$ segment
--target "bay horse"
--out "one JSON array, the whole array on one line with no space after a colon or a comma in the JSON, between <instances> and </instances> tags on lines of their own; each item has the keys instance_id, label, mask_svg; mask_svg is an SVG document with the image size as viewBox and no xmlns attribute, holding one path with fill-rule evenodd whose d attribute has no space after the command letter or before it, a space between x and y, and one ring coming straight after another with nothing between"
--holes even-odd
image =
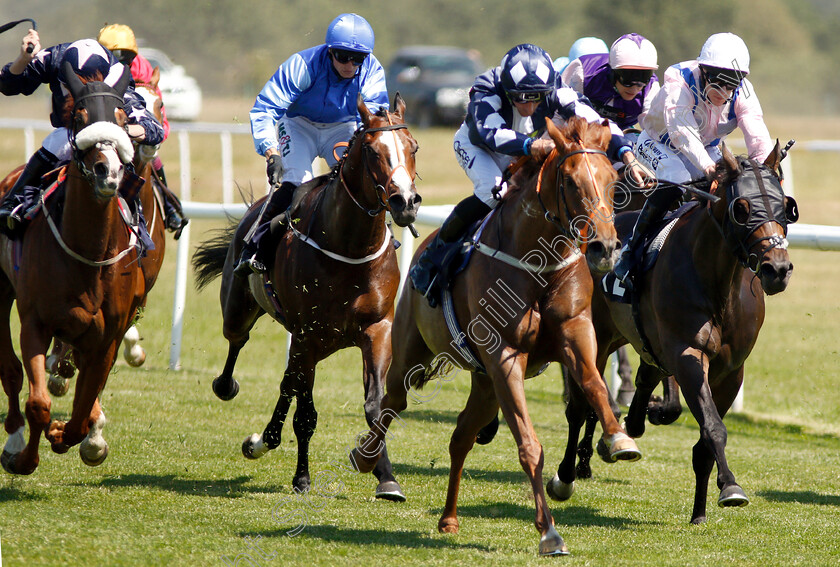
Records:
<instances>
[{"instance_id":1,"label":"bay horse","mask_svg":"<svg viewBox=\"0 0 840 567\"><path fill-rule=\"evenodd\" d=\"M611 134L605 124L593 124L574 116L560 129L547 119L547 130L556 147L541 164L532 160L512 177L508 194L486 221L465 270L455 279L452 290L453 317L467 333L453 341L442 309L432 308L416 290L401 295L392 334L393 361L387 375L380 419L365 435L360 436L350 456L355 468L366 473L384 456L384 439L394 418L407 407L408 391L422 386L446 368L458 367L471 370L471 392L450 441L451 464L446 503L437 530L452 534L458 532L457 500L465 459L481 429L501 408L519 449L520 463L530 482L536 505L535 525L540 534L539 553L546 556L569 553L548 509L542 479L543 453L526 406L524 381L552 361L561 361L569 367L599 415L613 458L632 461L641 457L634 441L627 436L609 408L608 392L595 364L596 346L590 307L593 285L590 268L602 272L612 268L618 243L613 223L612 196L616 174L606 153ZM416 264L422 245L413 258Z\"/></svg>"},{"instance_id":2,"label":"bay horse","mask_svg":"<svg viewBox=\"0 0 840 567\"><path fill-rule=\"evenodd\" d=\"M240 389L233 375L234 366L256 320L267 312L291 333L291 344L275 410L262 434L249 435L241 447L246 458L258 458L280 445L282 429L293 398L298 400L292 425L298 442L298 460L292 483L298 493L310 488L308 448L318 420L312 395L316 363L341 349L354 346L362 350L365 418L371 425L379 414L385 372L391 360L390 336L400 275L392 237L386 223L386 211L400 227L414 222L421 199L415 188L415 155L419 146L404 123L405 103L397 92L392 113L383 108L373 114L359 97L357 107L363 123L350 139L348 149L328 175L318 177L297 189L292 223L275 248L273 266L266 275L251 275L248 282L232 274L246 233L254 221L265 197L253 204L238 225L198 247L193 259L199 290L221 274L221 301L224 335L230 345L222 374L213 381L213 391L221 400L231 400ZM379 498L401 501L405 499L387 458L373 471L379 481L375 494ZM273 289L273 295L265 292L266 286Z\"/></svg>"},{"instance_id":3,"label":"bay horse","mask_svg":"<svg viewBox=\"0 0 840 567\"><path fill-rule=\"evenodd\" d=\"M737 159L726 149L712 185L717 202L699 203L675 222L652 269L636 278L637 307L608 300L600 287L593 297L593 320L598 338L598 367L603 370L608 354L621 344L632 344L642 359L636 381L637 388L625 422L628 433L637 438L643 434L652 391L664 379L667 399L680 403L672 375L700 429L700 439L694 447L692 459L696 482L691 524L705 522L709 476L716 463L720 507L744 506L750 502L728 465L725 454L727 432L723 419L742 385L745 362L755 343L764 319L764 293L772 295L786 290L793 268L787 249L787 225L799 219L794 199L784 195L780 181L781 151L778 144L763 165L749 159ZM548 492L562 500L571 497L575 475L575 447L580 428L589 410L582 393L573 389L566 415L569 423L569 439L565 454ZM630 213L618 217L616 224L620 234L628 236L636 217Z\"/></svg>"},{"instance_id":4,"label":"bay horse","mask_svg":"<svg viewBox=\"0 0 840 567\"><path fill-rule=\"evenodd\" d=\"M58 454L81 442L79 455L87 465L98 465L107 457L108 447L100 432L106 421L98 400L116 356L117 348L145 293L144 277L137 261L137 249L121 216L116 192L125 175L125 166L133 157L133 148L124 128L128 120L121 103L131 77L127 69L112 88L97 77L83 82L66 62L63 71L73 100L70 125L73 158L66 170L64 203L42 202L41 212L33 218L20 244L0 237L2 275L0 279L0 318L7 323L0 327L0 377L10 404L4 427L10 436L0 459L5 470L17 474L32 474L39 464L38 444L42 432ZM45 355L53 336L73 348L79 372L71 416L68 422L50 420L51 403L45 380ZM12 301L16 300L20 321L20 344L24 368L14 352L9 324ZM24 438L25 423L18 401L24 369L29 382L29 396L24 408L30 431L28 443Z\"/></svg>"},{"instance_id":5,"label":"bay horse","mask_svg":"<svg viewBox=\"0 0 840 567\"><path fill-rule=\"evenodd\" d=\"M132 163L134 171L145 180L139 192L139 198L149 235L154 244L154 248L147 249L144 255L139 261L145 280L146 293L140 308L144 308L147 296L155 284L163 262L166 248L165 226L162 200L164 197L156 186L154 169L152 164L155 154L156 146L147 146L134 142L135 153ZM70 381L75 374L75 364L72 357L72 351L58 339L54 339L51 351L46 360L48 376L47 386L51 394L58 397L65 395L69 389ZM126 332L122 340L124 360L132 367L142 366L146 359L146 353L140 342L141 338L137 326L133 323ZM162 102L156 90L159 79L159 68L155 68L149 83L135 83L135 91L145 99L147 109L162 123Z\"/></svg>"}]
</instances>

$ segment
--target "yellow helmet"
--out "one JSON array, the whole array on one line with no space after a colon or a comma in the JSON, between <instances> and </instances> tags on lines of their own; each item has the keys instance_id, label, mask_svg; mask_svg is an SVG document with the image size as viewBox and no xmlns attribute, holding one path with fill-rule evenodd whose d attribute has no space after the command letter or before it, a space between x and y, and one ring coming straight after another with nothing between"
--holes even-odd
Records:
<instances>
[{"instance_id":1,"label":"yellow helmet","mask_svg":"<svg viewBox=\"0 0 840 567\"><path fill-rule=\"evenodd\" d=\"M129 26L121 24L113 24L103 27L100 31L98 37L98 42L111 51L120 50L131 51L134 55L138 55L138 48L135 36L133 31Z\"/></svg>"}]
</instances>

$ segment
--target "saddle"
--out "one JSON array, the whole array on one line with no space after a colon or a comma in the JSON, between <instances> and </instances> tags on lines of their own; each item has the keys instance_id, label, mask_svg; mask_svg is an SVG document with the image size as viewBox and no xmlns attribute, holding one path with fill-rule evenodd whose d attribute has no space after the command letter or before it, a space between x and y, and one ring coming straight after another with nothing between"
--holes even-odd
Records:
<instances>
[{"instance_id":1,"label":"saddle","mask_svg":"<svg viewBox=\"0 0 840 567\"><path fill-rule=\"evenodd\" d=\"M658 258L659 254L673 227L679 219L700 205L700 201L689 201L675 210L665 215L661 221L653 224L643 236L641 244L634 251L635 278L638 282L644 274L653 268ZM625 283L619 280L612 271L601 279L601 286L606 296L610 301L628 304L633 302L632 292Z\"/></svg>"}]
</instances>

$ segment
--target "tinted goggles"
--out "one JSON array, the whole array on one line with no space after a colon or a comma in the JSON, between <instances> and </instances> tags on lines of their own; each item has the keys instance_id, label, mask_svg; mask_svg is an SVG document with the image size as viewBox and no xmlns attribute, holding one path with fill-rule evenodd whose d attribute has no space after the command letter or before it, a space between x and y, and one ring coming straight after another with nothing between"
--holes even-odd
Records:
<instances>
[{"instance_id":1,"label":"tinted goggles","mask_svg":"<svg viewBox=\"0 0 840 567\"><path fill-rule=\"evenodd\" d=\"M649 69L615 69L613 72L616 81L623 86L628 88L637 87L645 87L653 76L653 70Z\"/></svg>"},{"instance_id":2,"label":"tinted goggles","mask_svg":"<svg viewBox=\"0 0 840 567\"><path fill-rule=\"evenodd\" d=\"M331 53L333 57L338 63L345 64L349 62L352 62L354 66L361 66L368 54L355 51L336 49L331 49Z\"/></svg>"},{"instance_id":3,"label":"tinted goggles","mask_svg":"<svg viewBox=\"0 0 840 567\"><path fill-rule=\"evenodd\" d=\"M710 67L702 67L703 74L707 83L729 91L733 91L740 85L741 81L745 74L741 73L736 70L722 69Z\"/></svg>"},{"instance_id":4,"label":"tinted goggles","mask_svg":"<svg viewBox=\"0 0 840 567\"><path fill-rule=\"evenodd\" d=\"M509 98L511 102L520 104L531 103L539 103L545 98L546 94L545 92L523 92L519 93L508 93Z\"/></svg>"},{"instance_id":5,"label":"tinted goggles","mask_svg":"<svg viewBox=\"0 0 840 567\"><path fill-rule=\"evenodd\" d=\"M130 66L134 59L135 59L136 55L133 51L121 49L113 49L112 53L120 62L128 66Z\"/></svg>"}]
</instances>

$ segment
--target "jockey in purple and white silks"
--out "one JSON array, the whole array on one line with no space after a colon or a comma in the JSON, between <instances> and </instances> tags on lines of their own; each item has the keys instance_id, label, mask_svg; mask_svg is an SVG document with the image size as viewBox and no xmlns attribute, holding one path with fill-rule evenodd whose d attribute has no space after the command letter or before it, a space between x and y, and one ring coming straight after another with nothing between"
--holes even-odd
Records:
<instances>
[{"instance_id":1,"label":"jockey in purple and white silks","mask_svg":"<svg viewBox=\"0 0 840 567\"><path fill-rule=\"evenodd\" d=\"M357 107L357 98L360 93L372 112L389 107L384 71L380 63L372 53L375 42L373 30L367 21L357 14L345 13L335 18L327 29L325 43L294 54L281 65L259 93L250 112L251 130L256 151L267 158L267 174L270 185L280 185L272 194L259 220L260 226L246 245L236 270L237 275L247 275L249 271L264 272L266 266L257 258L258 242L267 230L268 222L290 206L295 187L313 178L312 163L316 157L324 158L330 167L335 166L334 147L349 140L361 122Z\"/></svg>"},{"instance_id":2,"label":"jockey in purple and white silks","mask_svg":"<svg viewBox=\"0 0 840 567\"><path fill-rule=\"evenodd\" d=\"M697 59L673 65L666 70L662 87L653 100L649 111L642 121L643 131L635 144L636 156L661 180L683 183L713 176L716 162L721 158L720 142L737 127L743 131L749 157L762 162L772 151L773 146L756 93L748 79L750 58L748 48L740 37L730 33L719 33L710 36L704 44ZM654 191L648 198L614 271L618 278L625 282L632 269L633 252L648 226L660 219L682 192L677 186Z\"/></svg>"},{"instance_id":3,"label":"jockey in purple and white silks","mask_svg":"<svg viewBox=\"0 0 840 567\"><path fill-rule=\"evenodd\" d=\"M623 130L631 127L641 120L648 111L653 98L659 90L659 83L654 71L658 68L657 53L654 44L639 34L632 33L621 36L613 43L608 53L587 54L571 61L562 73L563 84L586 96L600 115L613 121Z\"/></svg>"},{"instance_id":4,"label":"jockey in purple and white silks","mask_svg":"<svg viewBox=\"0 0 840 567\"><path fill-rule=\"evenodd\" d=\"M425 295L439 268L436 252L448 243L457 241L472 223L482 218L499 203L508 188L503 181L503 171L519 157L530 155L544 159L554 148L553 140L542 136L545 131L545 118L550 117L556 121L563 121L573 116L580 116L591 122L602 122L602 118L574 90L560 86L551 58L542 48L531 44L522 44L513 48L504 56L500 65L477 77L471 90L465 121L454 136L454 148L456 158L474 186L474 194L461 201L443 223L436 237L427 247L409 274L416 290ZM632 144L615 124L610 122L612 137L608 149L611 159L629 164L637 163L631 148ZM634 166L630 168L642 180L645 172L637 172Z\"/></svg>"},{"instance_id":5,"label":"jockey in purple and white silks","mask_svg":"<svg viewBox=\"0 0 840 567\"><path fill-rule=\"evenodd\" d=\"M19 197L24 187L28 185L37 185L41 176L49 171L60 161L69 160L72 154L64 109L70 91L65 87L62 66L65 61L69 62L76 74L87 79L99 74L104 82L113 86L127 69L106 49L95 40L85 39L41 49L38 32L30 29L22 41L19 56L0 70L0 92L6 95L31 95L41 84L48 83L52 94L51 123L56 129L45 138L40 149L31 157L14 186L7 192L0 207L0 231L12 236L16 234L22 222ZM154 116L146 107L144 99L134 91L132 80L124 95L124 108L129 119L128 133L131 139L144 144L155 145L163 142L163 129ZM26 49L30 45L34 46L31 53Z\"/></svg>"}]
</instances>

